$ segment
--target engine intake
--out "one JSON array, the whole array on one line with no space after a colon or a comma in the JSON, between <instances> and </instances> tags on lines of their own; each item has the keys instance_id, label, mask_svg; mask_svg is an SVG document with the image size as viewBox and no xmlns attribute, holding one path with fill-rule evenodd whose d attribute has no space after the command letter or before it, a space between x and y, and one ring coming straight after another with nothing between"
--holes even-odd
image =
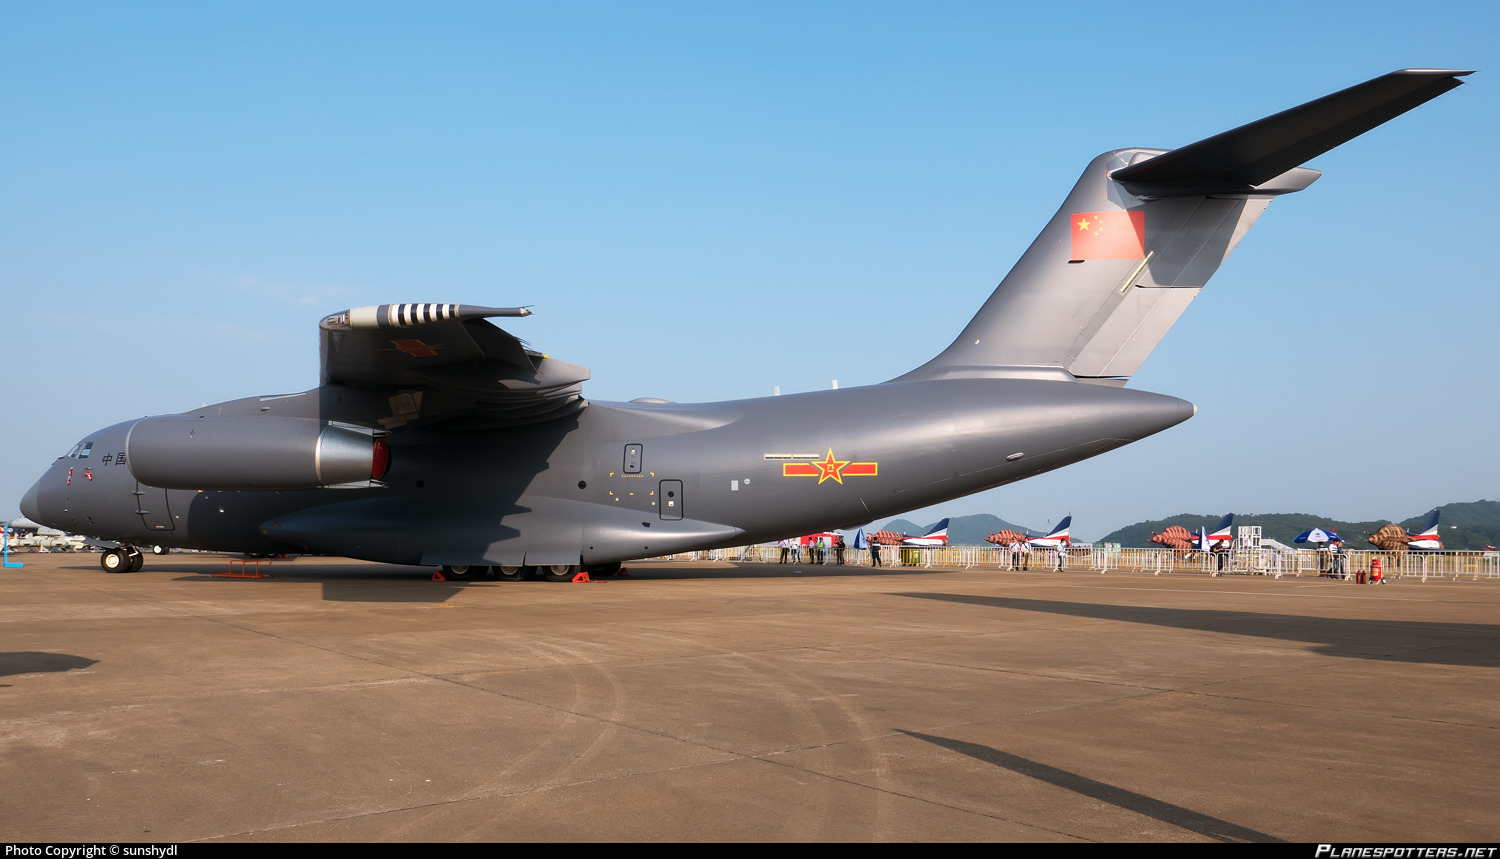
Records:
<instances>
[{"instance_id":1,"label":"engine intake","mask_svg":"<svg viewBox=\"0 0 1500 859\"><path fill-rule=\"evenodd\" d=\"M364 427L305 418L274 416L243 418L204 416L164 416L141 419L130 428L126 441L127 464L132 474L143 484L169 489L237 490L278 490L377 487L390 466L389 450L382 433Z\"/></svg>"}]
</instances>

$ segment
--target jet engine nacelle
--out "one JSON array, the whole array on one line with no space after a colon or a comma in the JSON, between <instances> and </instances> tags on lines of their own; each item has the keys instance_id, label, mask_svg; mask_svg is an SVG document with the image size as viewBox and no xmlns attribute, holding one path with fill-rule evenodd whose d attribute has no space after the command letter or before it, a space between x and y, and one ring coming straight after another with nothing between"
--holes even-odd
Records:
<instances>
[{"instance_id":1,"label":"jet engine nacelle","mask_svg":"<svg viewBox=\"0 0 1500 859\"><path fill-rule=\"evenodd\" d=\"M126 440L127 467L142 484L169 489L234 490L290 490L334 487L349 488L377 486L389 467L389 452L382 433L362 427L307 418L274 416L247 418L204 416L164 416L141 419L130 428Z\"/></svg>"}]
</instances>

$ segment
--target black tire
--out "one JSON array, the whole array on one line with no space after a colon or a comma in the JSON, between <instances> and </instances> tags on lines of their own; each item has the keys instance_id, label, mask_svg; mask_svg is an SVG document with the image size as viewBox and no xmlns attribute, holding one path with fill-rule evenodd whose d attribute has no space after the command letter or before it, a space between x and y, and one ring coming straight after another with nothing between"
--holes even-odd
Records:
<instances>
[{"instance_id":1,"label":"black tire","mask_svg":"<svg viewBox=\"0 0 1500 859\"><path fill-rule=\"evenodd\" d=\"M126 571L132 573L140 571L143 567L144 563L144 555L138 549L131 547L127 554L129 564Z\"/></svg>"},{"instance_id":2,"label":"black tire","mask_svg":"<svg viewBox=\"0 0 1500 859\"><path fill-rule=\"evenodd\" d=\"M466 581L481 577L487 574L489 568L481 566L461 565L443 565L444 577L449 580L460 581Z\"/></svg>"},{"instance_id":3,"label":"black tire","mask_svg":"<svg viewBox=\"0 0 1500 859\"><path fill-rule=\"evenodd\" d=\"M538 567L542 577L548 581L557 582L570 582L578 573L578 565L560 564Z\"/></svg>"},{"instance_id":4,"label":"black tire","mask_svg":"<svg viewBox=\"0 0 1500 859\"><path fill-rule=\"evenodd\" d=\"M623 564L619 562L604 564L588 565L583 568L589 575L593 579L609 578L618 574Z\"/></svg>"},{"instance_id":5,"label":"black tire","mask_svg":"<svg viewBox=\"0 0 1500 859\"><path fill-rule=\"evenodd\" d=\"M528 568L520 565L499 565L491 568L496 579L502 581L520 581L529 577Z\"/></svg>"},{"instance_id":6,"label":"black tire","mask_svg":"<svg viewBox=\"0 0 1500 859\"><path fill-rule=\"evenodd\" d=\"M170 550L167 547L159 545L153 545L151 548L151 552L156 555L164 555L168 554Z\"/></svg>"},{"instance_id":7,"label":"black tire","mask_svg":"<svg viewBox=\"0 0 1500 859\"><path fill-rule=\"evenodd\" d=\"M127 553L122 549L105 550L100 557L100 563L103 570L107 573L115 574L129 572L130 559Z\"/></svg>"}]
</instances>

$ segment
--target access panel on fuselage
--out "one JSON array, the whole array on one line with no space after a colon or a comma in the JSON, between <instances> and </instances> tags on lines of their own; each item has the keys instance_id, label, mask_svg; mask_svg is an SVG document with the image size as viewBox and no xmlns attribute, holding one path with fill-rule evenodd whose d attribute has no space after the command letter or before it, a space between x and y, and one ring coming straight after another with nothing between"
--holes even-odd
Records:
<instances>
[{"instance_id":1,"label":"access panel on fuselage","mask_svg":"<svg viewBox=\"0 0 1500 859\"><path fill-rule=\"evenodd\" d=\"M137 500L137 511L148 531L172 531L174 527L168 503L167 490L161 488L148 486L137 482L134 494Z\"/></svg>"},{"instance_id":2,"label":"access panel on fuselage","mask_svg":"<svg viewBox=\"0 0 1500 859\"><path fill-rule=\"evenodd\" d=\"M660 518L666 520L680 520L684 518L683 509L683 482L679 480L662 480L659 484L659 504Z\"/></svg>"}]
</instances>

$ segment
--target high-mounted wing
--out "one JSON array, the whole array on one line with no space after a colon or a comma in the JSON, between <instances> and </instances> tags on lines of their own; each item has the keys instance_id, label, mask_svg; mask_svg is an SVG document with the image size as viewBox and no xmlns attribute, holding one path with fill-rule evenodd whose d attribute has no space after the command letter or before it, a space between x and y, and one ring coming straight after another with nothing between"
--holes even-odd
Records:
<instances>
[{"instance_id":1,"label":"high-mounted wing","mask_svg":"<svg viewBox=\"0 0 1500 859\"><path fill-rule=\"evenodd\" d=\"M387 428L413 422L461 420L471 425L500 426L532 423L576 413L586 405L580 387L590 376L588 368L560 361L526 348L518 338L488 322L488 318L530 316L528 309L428 303L360 307L329 316L321 322L321 384L385 391L391 408L390 416L375 419Z\"/></svg>"}]
</instances>

